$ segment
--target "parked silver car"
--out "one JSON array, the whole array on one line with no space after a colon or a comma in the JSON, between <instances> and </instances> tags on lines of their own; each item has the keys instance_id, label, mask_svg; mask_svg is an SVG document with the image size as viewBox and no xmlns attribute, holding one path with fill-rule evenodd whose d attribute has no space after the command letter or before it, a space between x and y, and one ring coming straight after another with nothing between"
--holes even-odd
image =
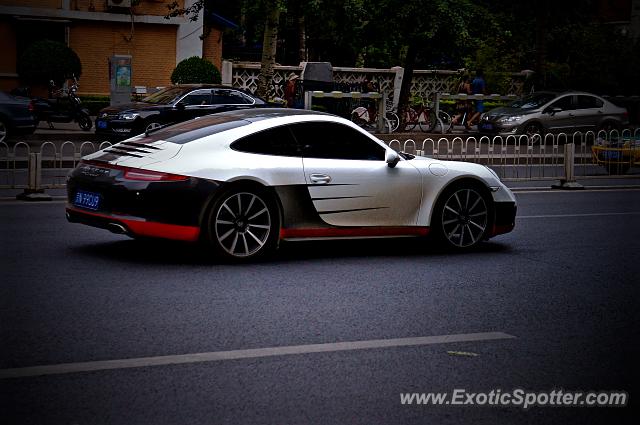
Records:
<instances>
[{"instance_id":1,"label":"parked silver car","mask_svg":"<svg viewBox=\"0 0 640 425\"><path fill-rule=\"evenodd\" d=\"M537 92L528 95L504 107L496 108L484 113L477 127L480 132L500 135L521 134L531 135L549 132L557 133L562 132L566 133L620 129L629 124L627 109L618 106L600 97L586 92L567 92L563 93L545 92Z\"/></svg>"}]
</instances>

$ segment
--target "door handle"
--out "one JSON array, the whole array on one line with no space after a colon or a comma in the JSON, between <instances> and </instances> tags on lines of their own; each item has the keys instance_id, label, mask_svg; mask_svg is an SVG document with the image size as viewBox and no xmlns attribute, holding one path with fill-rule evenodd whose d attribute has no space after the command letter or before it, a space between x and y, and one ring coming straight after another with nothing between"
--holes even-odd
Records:
<instances>
[{"instance_id":1,"label":"door handle","mask_svg":"<svg viewBox=\"0 0 640 425\"><path fill-rule=\"evenodd\" d=\"M326 184L330 182L331 181L331 177L327 175L323 174L310 174L310 179L313 184Z\"/></svg>"}]
</instances>

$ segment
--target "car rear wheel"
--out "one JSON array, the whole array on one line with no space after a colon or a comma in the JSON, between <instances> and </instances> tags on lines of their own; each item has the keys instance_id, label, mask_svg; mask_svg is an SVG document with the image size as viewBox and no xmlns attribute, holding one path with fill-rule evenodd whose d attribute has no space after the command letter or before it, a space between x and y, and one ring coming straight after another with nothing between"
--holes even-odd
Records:
<instances>
[{"instance_id":1,"label":"car rear wheel","mask_svg":"<svg viewBox=\"0 0 640 425\"><path fill-rule=\"evenodd\" d=\"M5 142L8 138L9 133L8 128L8 126L4 119L0 118L0 142Z\"/></svg>"},{"instance_id":2,"label":"car rear wheel","mask_svg":"<svg viewBox=\"0 0 640 425\"><path fill-rule=\"evenodd\" d=\"M234 260L245 260L252 259L262 256L275 249L279 236L279 216L274 201L265 191L254 188L245 188L228 191L216 201L210 211L208 222L208 236L209 242L217 253L225 259Z\"/></svg>"},{"instance_id":3,"label":"car rear wheel","mask_svg":"<svg viewBox=\"0 0 640 425\"><path fill-rule=\"evenodd\" d=\"M432 228L437 238L446 245L458 249L468 249L478 244L486 238L491 221L490 216L491 208L489 200L480 188L473 185L465 185L453 188L444 192L436 206L433 219Z\"/></svg>"},{"instance_id":4,"label":"car rear wheel","mask_svg":"<svg viewBox=\"0 0 640 425\"><path fill-rule=\"evenodd\" d=\"M87 131L91 130L92 126L92 121L89 115L85 114L82 114L78 117L77 121L79 126L83 131Z\"/></svg>"}]
</instances>

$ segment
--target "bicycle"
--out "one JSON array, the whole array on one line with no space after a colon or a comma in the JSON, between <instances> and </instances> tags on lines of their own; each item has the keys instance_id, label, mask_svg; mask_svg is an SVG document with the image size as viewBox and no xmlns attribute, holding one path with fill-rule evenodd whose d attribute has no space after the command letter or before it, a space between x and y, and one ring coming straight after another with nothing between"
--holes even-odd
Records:
<instances>
[{"instance_id":1,"label":"bicycle","mask_svg":"<svg viewBox=\"0 0 640 425\"><path fill-rule=\"evenodd\" d=\"M442 110L439 111L438 116L439 120L436 118L436 114L433 107L425 105L422 101L416 108L409 106L405 112L405 122L404 129L407 131L411 131L417 126L424 132L433 132L439 123L440 120L443 126L451 122L451 118L449 114Z\"/></svg>"},{"instance_id":2,"label":"bicycle","mask_svg":"<svg viewBox=\"0 0 640 425\"><path fill-rule=\"evenodd\" d=\"M378 116L376 108L374 103L371 103L366 106L357 106L351 113L351 121L364 128L371 127L375 127L377 124ZM386 111L384 119L385 125L390 133L395 132L399 125L399 120L398 115L391 111Z\"/></svg>"}]
</instances>

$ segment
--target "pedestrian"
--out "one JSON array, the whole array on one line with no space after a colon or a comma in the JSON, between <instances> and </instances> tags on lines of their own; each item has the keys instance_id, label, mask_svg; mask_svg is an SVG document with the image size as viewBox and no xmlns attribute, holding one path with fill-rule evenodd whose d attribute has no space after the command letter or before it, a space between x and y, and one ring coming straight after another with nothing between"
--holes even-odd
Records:
<instances>
[{"instance_id":1,"label":"pedestrian","mask_svg":"<svg viewBox=\"0 0 640 425\"><path fill-rule=\"evenodd\" d=\"M472 112L472 102L468 99L458 99L455 106L456 114L452 120L448 130L448 133L452 131L454 125L464 124L466 129L469 130L468 119ZM464 75L461 80L458 87L458 94L467 95L472 95L471 83L471 79L468 75Z\"/></svg>"},{"instance_id":2,"label":"pedestrian","mask_svg":"<svg viewBox=\"0 0 640 425\"><path fill-rule=\"evenodd\" d=\"M298 90L298 82L299 76L293 72L289 74L288 79L284 91L284 95L287 107L291 108L295 107L296 103L296 98Z\"/></svg>"},{"instance_id":3,"label":"pedestrian","mask_svg":"<svg viewBox=\"0 0 640 425\"><path fill-rule=\"evenodd\" d=\"M486 83L484 79L484 74L482 69L478 69L476 72L476 76L471 83L471 88L472 94L477 95L482 95L486 94ZM475 111L473 115L468 122L468 128L479 123L481 114L484 112L484 100L475 100Z\"/></svg>"}]
</instances>

